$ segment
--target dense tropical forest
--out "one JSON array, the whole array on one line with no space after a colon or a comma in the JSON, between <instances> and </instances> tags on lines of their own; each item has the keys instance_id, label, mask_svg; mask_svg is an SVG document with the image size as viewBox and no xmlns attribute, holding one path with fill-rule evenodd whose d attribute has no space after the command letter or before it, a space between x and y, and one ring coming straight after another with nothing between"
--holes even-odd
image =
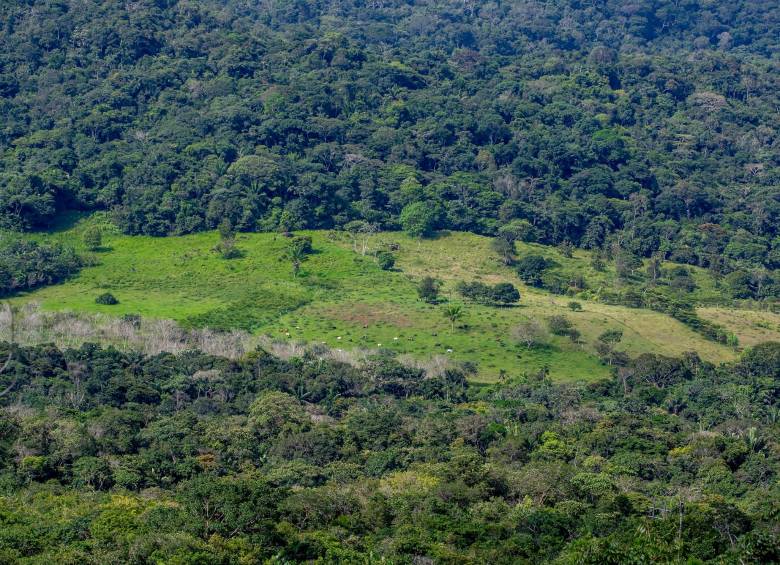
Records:
<instances>
[{"instance_id":1,"label":"dense tropical forest","mask_svg":"<svg viewBox=\"0 0 780 565\"><path fill-rule=\"evenodd\" d=\"M50 345L18 349L9 371L17 383L0 415L0 561L39 563L285 563L311 561L326 563L664 563L778 563L778 438L780 344L756 346L736 363L715 368L693 354L677 359L649 354L638 357L613 377L582 388L552 384L544 372L480 388L469 387L461 370L426 376L387 357L375 358L360 367L334 362L315 349L287 362L258 351L236 362L195 352L147 357L92 345L62 351Z\"/></svg>"},{"instance_id":2,"label":"dense tropical forest","mask_svg":"<svg viewBox=\"0 0 780 565\"><path fill-rule=\"evenodd\" d=\"M9 0L0 2L0 314L0 564L154 563L160 565L326 563L780 564L780 0L613 0Z\"/></svg>"},{"instance_id":3,"label":"dense tropical forest","mask_svg":"<svg viewBox=\"0 0 780 565\"><path fill-rule=\"evenodd\" d=\"M57 0L44 2L3 1L0 11L0 216L6 225L26 229L47 227L66 209L110 210L125 233L180 234L213 228L227 218L238 231L340 227L359 219L383 228L456 229L492 235L511 222L522 227L522 238L548 243L623 250L643 257L655 254L728 272L741 264L772 269L780 267L780 144L780 91L777 46L780 6L776 1L511 1L484 2L267 0L254 2L214 0L111 2Z\"/></svg>"}]
</instances>

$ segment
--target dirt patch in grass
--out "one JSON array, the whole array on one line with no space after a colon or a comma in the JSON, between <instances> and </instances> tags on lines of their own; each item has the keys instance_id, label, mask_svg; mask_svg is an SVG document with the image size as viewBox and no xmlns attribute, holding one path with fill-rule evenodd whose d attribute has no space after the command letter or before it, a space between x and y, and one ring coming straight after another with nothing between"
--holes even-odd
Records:
<instances>
[{"instance_id":1,"label":"dirt patch in grass","mask_svg":"<svg viewBox=\"0 0 780 565\"><path fill-rule=\"evenodd\" d=\"M344 303L346 304L326 308L322 310L323 315L332 319L360 326L367 327L379 324L384 324L402 328L414 326L412 319L397 311L399 307L389 304Z\"/></svg>"}]
</instances>

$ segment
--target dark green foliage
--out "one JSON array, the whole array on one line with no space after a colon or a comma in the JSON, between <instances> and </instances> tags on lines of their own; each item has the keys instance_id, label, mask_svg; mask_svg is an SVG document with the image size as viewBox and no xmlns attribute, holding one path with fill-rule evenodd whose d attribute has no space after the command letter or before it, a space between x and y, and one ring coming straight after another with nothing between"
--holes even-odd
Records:
<instances>
[{"instance_id":1,"label":"dark green foliage","mask_svg":"<svg viewBox=\"0 0 780 565\"><path fill-rule=\"evenodd\" d=\"M391 253L387 251L381 251L376 254L377 263L382 270L390 270L394 268L395 262L395 256Z\"/></svg>"},{"instance_id":2,"label":"dark green foliage","mask_svg":"<svg viewBox=\"0 0 780 565\"><path fill-rule=\"evenodd\" d=\"M151 2L125 9L123 4L96 5L66 0L29 9L24 2L4 2L0 8L0 112L0 224L26 228L49 227L63 210L109 209L125 232L153 235L180 234L216 227L227 220L236 231L343 227L355 219L428 237L436 229L458 229L522 240L599 249L617 241L633 255L647 257L657 252L707 267L722 256L729 270L741 264L778 268L777 128L776 2L686 2L582 3L529 1L520 5L447 1L433 9L425 2L363 3L269 2L248 10L241 1Z\"/></svg>"},{"instance_id":3,"label":"dark green foliage","mask_svg":"<svg viewBox=\"0 0 780 565\"><path fill-rule=\"evenodd\" d=\"M491 290L494 303L506 305L517 303L520 299L520 294L516 287L510 283L497 283Z\"/></svg>"},{"instance_id":4,"label":"dark green foliage","mask_svg":"<svg viewBox=\"0 0 780 565\"><path fill-rule=\"evenodd\" d=\"M476 281L469 283L461 281L456 284L456 289L459 294L465 298L481 304L500 305L508 305L516 303L520 300L520 294L516 287L510 283L498 283L492 286Z\"/></svg>"},{"instance_id":5,"label":"dark green foliage","mask_svg":"<svg viewBox=\"0 0 780 565\"><path fill-rule=\"evenodd\" d=\"M19 384L0 402L9 409L0 411L0 514L3 520L0 554L12 561L55 555L58 562L76 554L81 562L149 562L173 555L177 562L303 561L348 562L437 560L444 554L456 562L610 563L700 561L775 562L780 551L775 525L778 477L776 376L780 374L780 344L761 344L732 365L713 367L690 353L679 359L650 354L623 361L613 377L587 386L553 384L544 371L532 376L506 377L501 384L471 388L457 369L429 375L384 356L371 359L360 369L315 356L283 361L260 350L233 361L196 352L147 356L89 345L61 352L52 346L20 347L11 374L0 374L0 389L13 377Z\"/></svg>"},{"instance_id":6,"label":"dark green foliage","mask_svg":"<svg viewBox=\"0 0 780 565\"><path fill-rule=\"evenodd\" d=\"M112 294L107 292L96 297L95 302L102 305L115 305L119 303L118 299Z\"/></svg>"},{"instance_id":7,"label":"dark green foliage","mask_svg":"<svg viewBox=\"0 0 780 565\"><path fill-rule=\"evenodd\" d=\"M432 303L437 302L441 285L441 281L437 280L432 277L426 276L420 282L417 288L419 298L425 302Z\"/></svg>"},{"instance_id":8,"label":"dark green foliage","mask_svg":"<svg viewBox=\"0 0 780 565\"><path fill-rule=\"evenodd\" d=\"M523 282L532 286L542 286L542 277L545 271L555 266L554 262L546 259L542 256L538 255L528 255L521 258L516 262L515 267L519 277Z\"/></svg>"},{"instance_id":9,"label":"dark green foliage","mask_svg":"<svg viewBox=\"0 0 780 565\"><path fill-rule=\"evenodd\" d=\"M57 244L40 244L36 242L13 238L3 241L0 245L0 297L17 291L27 290L40 286L56 283L79 271L82 266L82 261L72 248L67 247Z\"/></svg>"},{"instance_id":10,"label":"dark green foliage","mask_svg":"<svg viewBox=\"0 0 780 565\"><path fill-rule=\"evenodd\" d=\"M775 380L780 379L780 343L769 342L760 344L746 350L738 366L743 373L751 377L767 377Z\"/></svg>"},{"instance_id":11,"label":"dark green foliage","mask_svg":"<svg viewBox=\"0 0 780 565\"><path fill-rule=\"evenodd\" d=\"M312 242L312 238L309 236L293 236L289 244L290 248L295 250L300 253L304 255L310 255L313 251Z\"/></svg>"},{"instance_id":12,"label":"dark green foliage","mask_svg":"<svg viewBox=\"0 0 780 565\"><path fill-rule=\"evenodd\" d=\"M734 299L767 300L780 294L780 217L778 133L777 0L750 2L540 2L247 2L206 0L120 3L64 0L55 2L4 2L0 13L0 228L49 228L68 210L108 210L123 232L159 236L220 228L219 253L236 257L236 232L365 226L354 233L401 228L418 238L449 228L496 236L494 250L505 264L513 263L515 240L591 249L597 271L612 260L622 285L646 279L648 286L599 290L603 301L663 311L712 339L735 344L725 330L698 317L688 294L696 290L690 272L662 273L666 258L707 268ZM65 352L49 346L16 348L0 383L0 484L0 561L94 563L253 563L257 562L388 563L773 563L778 558L778 345L765 343L747 350L736 364L713 367L692 354L675 359L649 354L633 360L618 349L622 334L606 331L595 346L615 377L587 386L553 384L544 369L534 376L504 375L501 384L470 388L459 369L427 373L382 356L359 369L316 354L284 361L259 351L231 361L194 352L148 356L89 345ZM61 281L82 266L71 249L13 240L0 245L0 294ZM518 260L517 275L527 284L563 294L585 286L540 255ZM240 304L209 316L215 328L254 327L256 321ZM471 299L511 303L517 289L469 283L463 287ZM528 321L513 332L525 356L543 340L543 327ZM304 238L292 238L284 255L296 277L312 248ZM421 300L437 303L440 283L428 276L418 288ZM550 322L553 333L581 337L566 318ZM84 245L97 250L101 244L90 234ZM455 328L457 307L444 312Z\"/></svg>"}]
</instances>

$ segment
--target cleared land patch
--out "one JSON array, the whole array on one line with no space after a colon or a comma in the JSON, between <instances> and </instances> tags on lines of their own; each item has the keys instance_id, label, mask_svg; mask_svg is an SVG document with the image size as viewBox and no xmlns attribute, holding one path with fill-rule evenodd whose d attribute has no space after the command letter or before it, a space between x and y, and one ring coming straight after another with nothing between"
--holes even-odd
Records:
<instances>
[{"instance_id":1,"label":"cleared land patch","mask_svg":"<svg viewBox=\"0 0 780 565\"><path fill-rule=\"evenodd\" d=\"M418 241L399 233L382 233L370 239L369 252L392 245L397 261L394 271L382 271L370 253L361 256L343 234L310 231L316 252L303 263L298 277L294 276L290 264L282 258L289 239L277 234L239 234L237 244L243 256L227 261L213 251L219 239L215 232L164 238L123 236L103 222L105 251L95 254L95 263L69 281L13 298L17 302L38 302L44 310L66 310L175 320L185 326L245 330L283 340L322 343L336 349L385 349L423 359L438 355L478 364L477 380L492 381L502 373L517 374L548 367L553 378L561 380L591 380L609 373L594 352L593 342L607 329L623 329L621 348L632 354L647 352L675 355L695 349L705 359L719 363L735 357L733 349L707 340L670 316L651 311L604 304L594 300L581 300L582 312L571 312L567 306L571 299L524 286L510 267L504 266L491 250L489 238L463 233L444 233L435 239ZM513 282L523 294L518 307L497 308L464 302L454 289L457 281ZM550 336L546 346L530 349L512 339L512 328L525 321L538 320L543 324L554 314L567 315L582 335L576 344L566 337ZM537 253L555 259L561 270L582 273L593 288L617 285L613 272L592 270L587 253L577 250L571 258L564 257L554 248L520 243L517 254ZM416 284L426 274L443 280L442 299L463 306L464 316L454 331L442 312L442 305L429 305L417 299ZM102 222L95 215L65 229L38 237L58 239L81 248L81 234L87 225ZM780 337L777 325L760 334L754 326L725 323L747 343ZM95 304L95 296L110 291L120 300L115 306ZM702 309L704 316L715 316L718 309Z\"/></svg>"}]
</instances>

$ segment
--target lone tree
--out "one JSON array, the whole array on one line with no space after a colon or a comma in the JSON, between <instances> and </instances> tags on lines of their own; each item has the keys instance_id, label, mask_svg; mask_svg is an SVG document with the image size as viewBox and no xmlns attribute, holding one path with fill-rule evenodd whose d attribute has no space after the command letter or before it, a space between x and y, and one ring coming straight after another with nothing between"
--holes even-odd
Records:
<instances>
[{"instance_id":1,"label":"lone tree","mask_svg":"<svg viewBox=\"0 0 780 565\"><path fill-rule=\"evenodd\" d=\"M306 259L307 255L300 246L290 245L284 255L284 256L291 264L294 278L297 277L300 271L301 265Z\"/></svg>"},{"instance_id":2,"label":"lone tree","mask_svg":"<svg viewBox=\"0 0 780 565\"><path fill-rule=\"evenodd\" d=\"M215 249L225 259L231 259L239 257L242 254L235 244L235 238L236 234L233 226L229 219L225 218L219 223L218 230L220 237L220 241Z\"/></svg>"},{"instance_id":3,"label":"lone tree","mask_svg":"<svg viewBox=\"0 0 780 565\"><path fill-rule=\"evenodd\" d=\"M503 305L518 303L521 297L519 292L515 286L510 283L497 283L492 290L492 294L494 302Z\"/></svg>"},{"instance_id":4,"label":"lone tree","mask_svg":"<svg viewBox=\"0 0 780 565\"><path fill-rule=\"evenodd\" d=\"M598 338L599 342L609 345L614 346L622 340L623 335L623 331L618 329L611 329L602 333Z\"/></svg>"},{"instance_id":5,"label":"lone tree","mask_svg":"<svg viewBox=\"0 0 780 565\"><path fill-rule=\"evenodd\" d=\"M538 255L528 255L519 260L516 264L516 270L521 280L527 284L534 286L541 286L543 273L548 269L554 267L555 263L546 259L542 256Z\"/></svg>"},{"instance_id":6,"label":"lone tree","mask_svg":"<svg viewBox=\"0 0 780 565\"><path fill-rule=\"evenodd\" d=\"M395 256L388 251L379 251L376 255L377 262L379 266L382 270L389 271L394 267L395 263Z\"/></svg>"},{"instance_id":7,"label":"lone tree","mask_svg":"<svg viewBox=\"0 0 780 565\"><path fill-rule=\"evenodd\" d=\"M96 297L95 302L102 305L115 305L119 303L118 299L114 295L109 292L106 292Z\"/></svg>"},{"instance_id":8,"label":"lone tree","mask_svg":"<svg viewBox=\"0 0 780 565\"><path fill-rule=\"evenodd\" d=\"M611 329L602 333L599 337L595 347L602 360L610 366L615 365L625 365L626 361L625 353L616 350L616 345L622 340L623 334L622 330L616 329Z\"/></svg>"},{"instance_id":9,"label":"lone tree","mask_svg":"<svg viewBox=\"0 0 780 565\"><path fill-rule=\"evenodd\" d=\"M344 226L344 230L349 234L352 242L354 252L360 252L361 255L366 255L369 247L369 243L371 236L379 231L379 225L362 220L356 220L348 223Z\"/></svg>"},{"instance_id":10,"label":"lone tree","mask_svg":"<svg viewBox=\"0 0 780 565\"><path fill-rule=\"evenodd\" d=\"M551 333L560 336L568 336L573 328L572 322L565 316L560 315L554 315L548 318L548 327Z\"/></svg>"},{"instance_id":11,"label":"lone tree","mask_svg":"<svg viewBox=\"0 0 780 565\"><path fill-rule=\"evenodd\" d=\"M491 242L491 247L499 256L504 265L508 266L513 264L516 250L514 240L507 239L503 237L496 237Z\"/></svg>"},{"instance_id":12,"label":"lone tree","mask_svg":"<svg viewBox=\"0 0 780 565\"><path fill-rule=\"evenodd\" d=\"M451 324L451 330L454 331L456 322L460 321L464 315L464 311L460 305L451 305L443 308L443 314L445 318L449 320Z\"/></svg>"},{"instance_id":13,"label":"lone tree","mask_svg":"<svg viewBox=\"0 0 780 565\"><path fill-rule=\"evenodd\" d=\"M432 304L437 302L441 284L441 282L429 276L427 276L422 279L417 288L419 298L425 302Z\"/></svg>"},{"instance_id":14,"label":"lone tree","mask_svg":"<svg viewBox=\"0 0 780 565\"><path fill-rule=\"evenodd\" d=\"M101 248L102 244L102 232L100 228L96 226L92 226L85 231L83 235L83 241L86 247L91 251L96 251Z\"/></svg>"},{"instance_id":15,"label":"lone tree","mask_svg":"<svg viewBox=\"0 0 780 565\"><path fill-rule=\"evenodd\" d=\"M302 264L313 251L311 236L296 236L291 239L285 252L281 258L290 261L292 268L294 277L298 276Z\"/></svg>"},{"instance_id":16,"label":"lone tree","mask_svg":"<svg viewBox=\"0 0 780 565\"><path fill-rule=\"evenodd\" d=\"M536 320L530 320L520 324L513 329L512 334L515 339L526 346L529 350L530 348L544 344L546 340L546 333L543 327Z\"/></svg>"},{"instance_id":17,"label":"lone tree","mask_svg":"<svg viewBox=\"0 0 780 565\"><path fill-rule=\"evenodd\" d=\"M400 222L403 228L410 236L420 238L428 237L433 235L435 226L437 221L437 211L429 204L422 202L413 202L403 208L400 214Z\"/></svg>"}]
</instances>

